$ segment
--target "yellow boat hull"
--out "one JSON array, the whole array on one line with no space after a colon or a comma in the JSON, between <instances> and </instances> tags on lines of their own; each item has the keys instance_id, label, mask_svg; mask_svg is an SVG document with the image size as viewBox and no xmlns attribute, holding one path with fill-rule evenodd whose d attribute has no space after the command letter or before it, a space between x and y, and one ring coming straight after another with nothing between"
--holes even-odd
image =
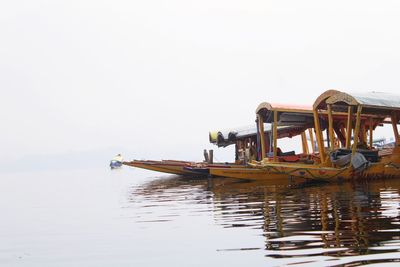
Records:
<instances>
[{"instance_id":1,"label":"yellow boat hull","mask_svg":"<svg viewBox=\"0 0 400 267\"><path fill-rule=\"evenodd\" d=\"M184 169L185 166L189 166L192 162L180 161L162 161L140 160L132 160L134 161L127 162L123 162L123 164L129 166L154 171L172 174L183 175L188 175L193 173Z\"/></svg>"},{"instance_id":2,"label":"yellow boat hull","mask_svg":"<svg viewBox=\"0 0 400 267\"><path fill-rule=\"evenodd\" d=\"M129 162L123 162L123 164L128 166L150 170L160 172L181 175L192 175L197 176L199 175L206 176L210 174L209 170L213 168L229 169L231 168L240 169L246 167L243 165L231 163L219 163L209 164L202 162L192 162L186 161L166 160L159 161L147 160L134 160Z\"/></svg>"},{"instance_id":3,"label":"yellow boat hull","mask_svg":"<svg viewBox=\"0 0 400 267\"><path fill-rule=\"evenodd\" d=\"M349 180L377 179L380 178L400 178L400 164L396 155L384 159L380 162L376 163L372 163L364 170L357 172L351 166L342 168L328 167L316 165L289 163L264 163L257 165L257 164L244 168L210 168L210 174L216 176L220 176L233 178L259 180L257 179L268 180L277 180L281 179L303 181L317 180L322 181Z\"/></svg>"},{"instance_id":4,"label":"yellow boat hull","mask_svg":"<svg viewBox=\"0 0 400 267\"><path fill-rule=\"evenodd\" d=\"M281 173L277 173L269 171L265 169L256 168L248 167L241 167L237 168L234 167L230 168L210 168L210 172L211 176L222 177L251 180L256 180L265 181L269 183L280 184L284 183L285 184L292 184L295 182L305 182L309 179L302 178L292 179L295 177L288 176Z\"/></svg>"}]
</instances>

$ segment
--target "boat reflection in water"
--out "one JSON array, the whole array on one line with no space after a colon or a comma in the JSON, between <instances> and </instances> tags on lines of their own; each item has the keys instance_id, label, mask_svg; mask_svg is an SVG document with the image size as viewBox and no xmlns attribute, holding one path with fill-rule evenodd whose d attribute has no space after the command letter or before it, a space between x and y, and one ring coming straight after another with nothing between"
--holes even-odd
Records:
<instances>
[{"instance_id":1,"label":"boat reflection in water","mask_svg":"<svg viewBox=\"0 0 400 267\"><path fill-rule=\"evenodd\" d=\"M400 180L386 180L352 183L338 183L289 185L285 182L281 184L256 181L246 181L223 179L191 179L175 177L168 179L159 179L137 187L130 194L130 201L140 201L145 205L163 205L164 213L168 211L168 202L176 213L176 202L185 201L185 207L192 205L204 207L196 212L212 214L216 227L241 229L248 228L257 231L257 235L265 236L265 246L250 248L263 251L270 266L297 263L325 266L385 262L398 262L400 258L400 214L399 210L400 202ZM231 248L218 248L219 252L231 251ZM249 247L237 248L244 252Z\"/></svg>"}]
</instances>

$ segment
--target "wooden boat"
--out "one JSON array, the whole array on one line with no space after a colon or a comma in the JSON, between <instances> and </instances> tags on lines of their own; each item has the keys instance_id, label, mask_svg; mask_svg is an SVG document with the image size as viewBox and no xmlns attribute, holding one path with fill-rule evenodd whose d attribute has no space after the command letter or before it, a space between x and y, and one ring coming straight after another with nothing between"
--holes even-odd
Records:
<instances>
[{"instance_id":1,"label":"wooden boat","mask_svg":"<svg viewBox=\"0 0 400 267\"><path fill-rule=\"evenodd\" d=\"M210 132L210 142L215 144L220 147L224 147L235 143L235 163L215 164L196 164L192 166L188 166L183 168L194 173L215 176L219 176L226 177L225 172L239 174L237 178L249 179L255 175L259 175L260 171L249 166L249 162L260 159L261 155L259 125L255 126L215 132ZM299 135L307 128L310 122L305 122L301 124L280 125L276 130L278 139L287 137L291 137ZM262 125L262 130L264 133L264 137L268 138L271 136L272 126L269 122ZM281 160L289 160L294 157L289 152L281 156Z\"/></svg>"},{"instance_id":2,"label":"wooden boat","mask_svg":"<svg viewBox=\"0 0 400 267\"><path fill-rule=\"evenodd\" d=\"M257 129L254 125L242 127L209 133L210 142L220 147L226 147L235 144L236 158L235 162L229 163L216 163L211 159L207 158L206 161L201 162L170 160L163 160L159 161L149 160L135 160L123 162L124 165L160 172L181 175L209 176L209 167L214 167L223 169L232 167L239 168L245 167L247 162L250 160L250 156L244 157L244 151L254 147L257 139ZM214 135L217 138L213 138Z\"/></svg>"},{"instance_id":3,"label":"wooden boat","mask_svg":"<svg viewBox=\"0 0 400 267\"><path fill-rule=\"evenodd\" d=\"M274 104L263 102L257 108L256 112L257 116L256 123L260 133L264 131L264 135L258 134L258 149L257 160L249 163L245 168L232 168L228 169L216 168L210 168L210 174L214 176L220 176L245 179L263 179L274 180L282 177L280 169L271 169L271 172L254 165L266 159L276 158L276 160L283 163L287 163L299 161L310 161L309 148L307 142L307 135L311 142L312 152L316 158L317 154L315 143L314 132L310 130L313 126L314 121L312 107L308 106L288 105ZM277 140L282 139L287 137L291 138L297 136L301 136L303 153L296 155L293 151L277 153L279 149L274 149L274 144L277 148ZM264 130L265 125L269 125L270 129L267 131ZM274 113L276 113L276 121L274 121ZM276 155L273 154L276 150Z\"/></svg>"},{"instance_id":4,"label":"wooden boat","mask_svg":"<svg viewBox=\"0 0 400 267\"><path fill-rule=\"evenodd\" d=\"M249 164L254 170L228 170L214 169L210 171L212 175L222 175L230 177L243 178L250 176L254 179L271 179L269 178L323 180L327 181L349 179L366 179L386 177L400 177L400 154L398 129L400 108L400 96L382 93L350 94L334 90L329 90L322 94L314 103L312 112L313 124L308 130L316 133L317 145L312 147L312 153L304 153L303 158L309 159L305 162L299 154L298 160L290 162L284 162L280 160L276 134L273 138L272 146L273 156L271 157L266 154L266 141L261 141L262 153L262 159ZM302 119L310 118L310 111L283 109L269 105L261 104L257 110L258 122L273 121L274 134L278 126L288 122L297 124ZM376 128L387 123L392 124L393 131L395 138L395 147L388 153L382 153L373 147L373 136ZM324 132L325 127L327 131L325 144ZM307 151L306 144L303 140L303 148Z\"/></svg>"},{"instance_id":5,"label":"wooden boat","mask_svg":"<svg viewBox=\"0 0 400 267\"><path fill-rule=\"evenodd\" d=\"M187 175L206 176L210 175L210 169L216 169L220 170L231 169L237 170L238 169L248 168L248 163L259 158L259 146L258 128L253 125L252 126L248 126L212 132L209 133L209 141L219 147L226 147L231 145L235 145L235 162L216 163L211 160L200 162L169 160L153 161L155 160L135 160L123 162L124 165L160 172L181 175ZM278 137L279 138L287 137L289 135L296 135L303 131L304 131L303 126L286 126L277 127ZM269 136L272 129L270 124L263 125L264 135Z\"/></svg>"},{"instance_id":6,"label":"wooden boat","mask_svg":"<svg viewBox=\"0 0 400 267\"><path fill-rule=\"evenodd\" d=\"M398 125L400 116L400 96L391 94L378 92L362 93L348 93L336 91L327 91L318 98L314 104L315 124L317 125L320 112L328 112L329 120L328 134L330 141L327 148L322 144L322 132L318 131L317 138L321 148L321 164L334 169L329 177L321 175L319 179L331 180L342 179L361 179L384 178L400 178L400 154ZM390 154L389 152L375 149L373 145L374 130L385 124L391 124L395 141L395 145ZM339 146L334 140L338 138L335 134L338 127L337 123L332 117L332 112L343 112L347 113L347 119L346 128L341 128L345 136ZM350 159L347 165L341 166L336 163L339 156L348 155Z\"/></svg>"}]
</instances>

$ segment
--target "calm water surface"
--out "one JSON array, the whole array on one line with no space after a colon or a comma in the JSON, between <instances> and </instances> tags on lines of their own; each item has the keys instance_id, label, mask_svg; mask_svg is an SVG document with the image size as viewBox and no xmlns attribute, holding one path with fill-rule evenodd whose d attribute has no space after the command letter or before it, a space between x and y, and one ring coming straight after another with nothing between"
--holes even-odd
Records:
<instances>
[{"instance_id":1,"label":"calm water surface","mask_svg":"<svg viewBox=\"0 0 400 267\"><path fill-rule=\"evenodd\" d=\"M217 178L212 180L163 175L138 169L123 168L114 172L106 169L8 174L1 174L0 189L0 266L206 266L281 266L285 265L302 266L323 266L400 265L400 181L384 180L356 184L352 183L288 186Z\"/></svg>"}]
</instances>

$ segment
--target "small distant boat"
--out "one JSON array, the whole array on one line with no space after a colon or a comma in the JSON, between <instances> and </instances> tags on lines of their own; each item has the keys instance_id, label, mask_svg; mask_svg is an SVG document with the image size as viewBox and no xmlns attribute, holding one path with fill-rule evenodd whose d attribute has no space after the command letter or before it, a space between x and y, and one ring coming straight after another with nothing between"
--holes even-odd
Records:
<instances>
[{"instance_id":1,"label":"small distant boat","mask_svg":"<svg viewBox=\"0 0 400 267\"><path fill-rule=\"evenodd\" d=\"M119 168L121 167L123 163L123 159L121 155L122 154L119 154L115 156L110 162L110 168L112 169Z\"/></svg>"}]
</instances>

